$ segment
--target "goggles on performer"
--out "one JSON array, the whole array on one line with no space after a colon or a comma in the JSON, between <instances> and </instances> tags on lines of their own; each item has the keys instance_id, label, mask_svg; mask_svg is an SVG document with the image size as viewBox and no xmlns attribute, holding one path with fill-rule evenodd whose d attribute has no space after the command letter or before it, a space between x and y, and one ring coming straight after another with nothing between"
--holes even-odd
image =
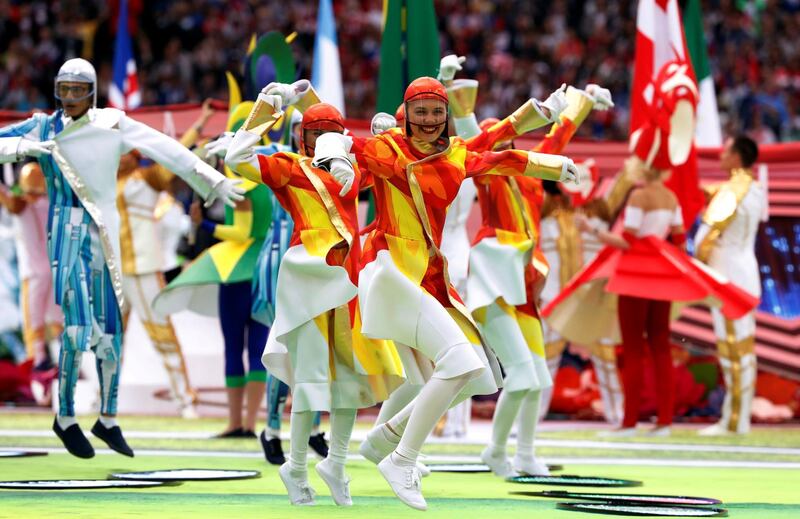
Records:
<instances>
[{"instance_id":1,"label":"goggles on performer","mask_svg":"<svg viewBox=\"0 0 800 519\"><path fill-rule=\"evenodd\" d=\"M89 83L67 82L58 82L55 86L55 90L54 95L57 100L62 101L79 102L90 98L94 96L93 84Z\"/></svg>"}]
</instances>

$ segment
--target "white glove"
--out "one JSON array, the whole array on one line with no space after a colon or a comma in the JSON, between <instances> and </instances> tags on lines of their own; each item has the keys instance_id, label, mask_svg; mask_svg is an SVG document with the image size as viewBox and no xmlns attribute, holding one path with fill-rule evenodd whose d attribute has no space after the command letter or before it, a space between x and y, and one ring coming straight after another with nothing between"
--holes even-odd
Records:
<instances>
[{"instance_id":1,"label":"white glove","mask_svg":"<svg viewBox=\"0 0 800 519\"><path fill-rule=\"evenodd\" d=\"M577 185L580 183L579 171L576 165L573 160L563 156L562 169L561 174L558 182L566 183L564 182L571 182Z\"/></svg>"},{"instance_id":2,"label":"white glove","mask_svg":"<svg viewBox=\"0 0 800 519\"><path fill-rule=\"evenodd\" d=\"M544 102L540 102L539 106L547 109L550 115L549 120L551 122L555 122L559 120L559 116L568 105L565 93L567 84L563 83L560 88L554 91Z\"/></svg>"},{"instance_id":3,"label":"white glove","mask_svg":"<svg viewBox=\"0 0 800 519\"><path fill-rule=\"evenodd\" d=\"M371 125L371 131L372 135L377 135L397 126L397 122L394 116L384 112L379 112L372 118Z\"/></svg>"},{"instance_id":4,"label":"white glove","mask_svg":"<svg viewBox=\"0 0 800 519\"><path fill-rule=\"evenodd\" d=\"M333 158L330 163L330 173L334 178L342 187L339 193L340 197L346 195L351 189L355 179L355 174L353 166L346 160L339 158Z\"/></svg>"},{"instance_id":5,"label":"white glove","mask_svg":"<svg viewBox=\"0 0 800 519\"><path fill-rule=\"evenodd\" d=\"M20 157L25 157L24 156L37 158L43 155L51 155L52 151L56 144L56 142L52 140L42 141L36 141L29 139L21 138L17 148L17 156Z\"/></svg>"},{"instance_id":6,"label":"white glove","mask_svg":"<svg viewBox=\"0 0 800 519\"><path fill-rule=\"evenodd\" d=\"M203 147L206 151L207 155L212 155L220 157L224 157L234 137L234 132L224 132L221 136L214 140L208 142Z\"/></svg>"},{"instance_id":7,"label":"white glove","mask_svg":"<svg viewBox=\"0 0 800 519\"><path fill-rule=\"evenodd\" d=\"M235 207L236 203L243 200L245 192L242 188L237 186L243 182L240 180L236 180L228 178L224 178L217 183L212 189L212 191L205 203L205 207L210 207L214 202L218 198L231 207Z\"/></svg>"},{"instance_id":8,"label":"white glove","mask_svg":"<svg viewBox=\"0 0 800 519\"><path fill-rule=\"evenodd\" d=\"M594 105L593 109L599 111L605 111L615 106L613 102L611 94L609 90L605 88L603 88L596 84L588 84L584 91L594 99Z\"/></svg>"},{"instance_id":9,"label":"white glove","mask_svg":"<svg viewBox=\"0 0 800 519\"><path fill-rule=\"evenodd\" d=\"M279 96L282 102L282 106L287 106L295 103L312 87L308 80L302 79L291 84L281 83L270 83L261 90L261 94Z\"/></svg>"},{"instance_id":10,"label":"white glove","mask_svg":"<svg viewBox=\"0 0 800 519\"><path fill-rule=\"evenodd\" d=\"M462 64L466 61L466 57L453 54L445 56L441 59L438 77L439 81L449 81L454 79L455 73L463 69Z\"/></svg>"}]
</instances>

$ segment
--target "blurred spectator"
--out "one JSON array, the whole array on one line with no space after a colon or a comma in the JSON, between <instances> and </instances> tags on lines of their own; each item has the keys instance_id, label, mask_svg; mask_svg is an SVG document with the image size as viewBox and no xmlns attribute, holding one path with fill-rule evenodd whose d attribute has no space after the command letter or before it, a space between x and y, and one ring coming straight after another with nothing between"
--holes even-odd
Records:
<instances>
[{"instance_id":1,"label":"blurred spectator","mask_svg":"<svg viewBox=\"0 0 800 519\"><path fill-rule=\"evenodd\" d=\"M612 90L618 109L609 113L595 113L580 133L599 138L624 139L628 132L629 93L634 51L636 0L436 0L443 54L453 52L467 56L464 73L481 81L478 116L505 116L530 96L544 96L563 82L581 86L593 81ZM299 34L293 46L302 77L310 75L316 20L317 1L253 0L129 0L130 22L145 105L202 101L205 97L227 98L224 70L239 69L251 35L271 30ZM706 34L725 134L748 132L762 140L797 139L800 134L800 48L792 39L800 30L800 0L767 0L747 3L734 0L710 0L703 3ZM81 55L93 61L101 78L100 103L104 105L113 52L118 0L0 0L0 109L27 110L52 106L52 77L63 60ZM348 117L369 119L375 107L383 0L334 0Z\"/></svg>"}]
</instances>

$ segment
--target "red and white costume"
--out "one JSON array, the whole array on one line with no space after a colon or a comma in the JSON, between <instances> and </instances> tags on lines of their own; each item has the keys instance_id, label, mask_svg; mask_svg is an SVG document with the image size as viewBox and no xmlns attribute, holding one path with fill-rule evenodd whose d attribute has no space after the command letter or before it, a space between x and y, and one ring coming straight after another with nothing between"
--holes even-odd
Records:
<instances>
[{"instance_id":1,"label":"red and white costume","mask_svg":"<svg viewBox=\"0 0 800 519\"><path fill-rule=\"evenodd\" d=\"M731 319L741 317L757 305L757 300L666 240L670 232L677 241L683 237L674 234L683 224L678 207L643 211L640 207L627 207L624 216L628 249L605 247L590 264L581 271L543 311L548 323L567 340L589 345L602 337L623 342L625 398L624 428L634 428L638 416L645 334L652 350L658 373L657 388L659 395L659 426L668 426L672 419L672 364L668 341L671 302L703 303L720 308L723 315ZM653 121L632 134L632 148L648 169L666 170L686 160L694 124L676 118L694 114L693 109L697 91L679 63L669 63L664 66L654 87Z\"/></svg>"}]
</instances>

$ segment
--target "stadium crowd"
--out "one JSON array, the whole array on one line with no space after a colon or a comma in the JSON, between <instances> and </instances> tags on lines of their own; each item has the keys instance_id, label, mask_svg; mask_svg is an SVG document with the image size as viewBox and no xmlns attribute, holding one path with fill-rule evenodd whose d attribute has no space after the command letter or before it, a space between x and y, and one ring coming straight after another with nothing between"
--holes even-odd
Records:
<instances>
[{"instance_id":1,"label":"stadium crowd","mask_svg":"<svg viewBox=\"0 0 800 519\"><path fill-rule=\"evenodd\" d=\"M618 109L596 117L581 131L597 138L624 139L628 132L627 101L633 67L636 0L436 0L442 53L453 52L467 56L464 74L480 80L479 117L507 114L530 96L542 96L563 82L579 85L594 81L612 90ZM144 105L201 101L207 97L226 98L224 71L240 64L251 35L271 30L299 33L293 46L303 75L310 74L316 24L317 1L251 0L129 0L129 28L133 37ZM800 139L800 48L792 40L800 31L800 0L714 0L703 2L706 36L725 134L747 131L761 142ZM59 64L71 57L82 56L96 63L101 80L100 104L104 104L111 70L119 0L0 0L0 109L25 111L53 107L52 78ZM382 0L334 0L348 117L368 118L374 110L379 62Z\"/></svg>"}]
</instances>

